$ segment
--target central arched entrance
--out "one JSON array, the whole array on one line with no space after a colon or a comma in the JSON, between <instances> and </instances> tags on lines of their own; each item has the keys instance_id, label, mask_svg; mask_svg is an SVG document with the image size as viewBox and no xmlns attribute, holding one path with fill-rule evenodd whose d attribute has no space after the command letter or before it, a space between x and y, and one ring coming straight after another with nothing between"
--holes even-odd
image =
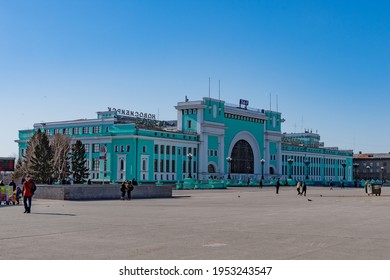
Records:
<instances>
[{"instance_id":1,"label":"central arched entrance","mask_svg":"<svg viewBox=\"0 0 390 280\"><path fill-rule=\"evenodd\" d=\"M253 174L254 172L254 156L253 151L250 145L247 141L243 140L240 140L234 145L231 156L232 160L231 165L231 173L242 174Z\"/></svg>"}]
</instances>

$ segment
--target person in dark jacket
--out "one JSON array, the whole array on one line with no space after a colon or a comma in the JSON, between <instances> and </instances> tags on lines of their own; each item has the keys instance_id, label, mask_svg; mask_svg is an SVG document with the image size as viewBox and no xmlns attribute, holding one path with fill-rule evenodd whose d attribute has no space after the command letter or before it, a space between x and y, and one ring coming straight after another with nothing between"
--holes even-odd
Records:
<instances>
[{"instance_id":1,"label":"person in dark jacket","mask_svg":"<svg viewBox=\"0 0 390 280\"><path fill-rule=\"evenodd\" d=\"M303 182L302 189L302 191L300 195L304 194L302 195L306 196L307 187L306 182Z\"/></svg>"},{"instance_id":2,"label":"person in dark jacket","mask_svg":"<svg viewBox=\"0 0 390 280\"><path fill-rule=\"evenodd\" d=\"M280 183L279 179L278 179L275 186L276 186L276 194L278 194L279 193Z\"/></svg>"},{"instance_id":3,"label":"person in dark jacket","mask_svg":"<svg viewBox=\"0 0 390 280\"><path fill-rule=\"evenodd\" d=\"M121 193L121 200L124 200L125 198L126 191L128 190L128 185L126 181L125 180L122 184L120 189Z\"/></svg>"},{"instance_id":4,"label":"person in dark jacket","mask_svg":"<svg viewBox=\"0 0 390 280\"><path fill-rule=\"evenodd\" d=\"M134 188L133 183L132 181L128 181L127 197L128 200L131 200L132 196L131 197L131 192L132 192Z\"/></svg>"},{"instance_id":5,"label":"person in dark jacket","mask_svg":"<svg viewBox=\"0 0 390 280\"><path fill-rule=\"evenodd\" d=\"M11 180L9 184L9 186L12 186L12 190L15 191L16 189L16 182L15 184L14 180Z\"/></svg>"}]
</instances>

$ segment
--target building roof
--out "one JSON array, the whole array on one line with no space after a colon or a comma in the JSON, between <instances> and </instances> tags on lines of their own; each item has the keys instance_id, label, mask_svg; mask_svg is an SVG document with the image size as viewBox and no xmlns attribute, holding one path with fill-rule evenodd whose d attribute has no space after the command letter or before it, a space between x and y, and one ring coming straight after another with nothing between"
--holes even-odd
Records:
<instances>
[{"instance_id":1,"label":"building roof","mask_svg":"<svg viewBox=\"0 0 390 280\"><path fill-rule=\"evenodd\" d=\"M386 158L390 159L390 153L368 153L362 154L364 153L358 153L360 154L355 154L354 157L356 159L379 159Z\"/></svg>"}]
</instances>

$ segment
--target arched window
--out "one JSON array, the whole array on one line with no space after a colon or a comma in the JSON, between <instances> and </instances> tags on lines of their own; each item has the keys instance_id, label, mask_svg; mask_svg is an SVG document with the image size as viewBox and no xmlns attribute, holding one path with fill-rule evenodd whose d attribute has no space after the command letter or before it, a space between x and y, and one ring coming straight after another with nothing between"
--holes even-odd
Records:
<instances>
[{"instance_id":1,"label":"arched window","mask_svg":"<svg viewBox=\"0 0 390 280\"><path fill-rule=\"evenodd\" d=\"M254 158L253 151L250 145L247 141L243 140L239 140L234 146L232 152L232 157L231 155L232 160L231 165L231 173L243 173L247 174L250 173L254 173Z\"/></svg>"}]
</instances>

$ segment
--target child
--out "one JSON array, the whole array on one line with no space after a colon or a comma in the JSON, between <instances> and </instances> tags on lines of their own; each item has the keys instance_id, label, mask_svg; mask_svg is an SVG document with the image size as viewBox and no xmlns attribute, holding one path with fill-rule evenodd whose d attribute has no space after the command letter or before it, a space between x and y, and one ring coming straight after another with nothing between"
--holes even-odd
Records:
<instances>
[{"instance_id":1,"label":"child","mask_svg":"<svg viewBox=\"0 0 390 280\"><path fill-rule=\"evenodd\" d=\"M20 187L17 187L15 191L15 197L17 204L20 204L19 199L21 198L22 190L21 191Z\"/></svg>"}]
</instances>

